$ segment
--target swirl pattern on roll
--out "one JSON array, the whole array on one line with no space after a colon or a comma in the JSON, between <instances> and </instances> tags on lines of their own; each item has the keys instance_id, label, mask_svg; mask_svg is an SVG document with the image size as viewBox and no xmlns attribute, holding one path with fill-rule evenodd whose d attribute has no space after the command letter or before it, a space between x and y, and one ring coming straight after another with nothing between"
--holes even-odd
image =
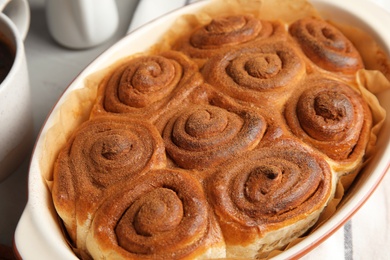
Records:
<instances>
[{"instance_id":1,"label":"swirl pattern on roll","mask_svg":"<svg viewBox=\"0 0 390 260\"><path fill-rule=\"evenodd\" d=\"M266 123L262 116L255 112L249 109L226 109L222 107L204 104L206 105L193 105L186 108L175 115L168 121L163 131L163 136L165 143L167 152L180 167L188 169L201 169L214 166L223 161L240 152L252 149L259 143L266 129Z\"/></svg>"},{"instance_id":2,"label":"swirl pattern on roll","mask_svg":"<svg viewBox=\"0 0 390 260\"><path fill-rule=\"evenodd\" d=\"M206 81L210 84L233 97L244 100L255 102L260 99L264 92L275 92L283 90L296 84L301 79L305 72L304 62L298 52L286 42L273 42L259 45L255 47L239 49L219 55L213 58L206 63L202 71Z\"/></svg>"},{"instance_id":3,"label":"swirl pattern on roll","mask_svg":"<svg viewBox=\"0 0 390 260\"><path fill-rule=\"evenodd\" d=\"M294 97L287 103L285 115L288 125L294 134L306 142L312 145L334 160L341 160L348 159L352 153L359 153L364 151L365 147L356 146L361 142L366 143L371 127L371 116L368 108L359 93L344 83L332 79L320 78L308 79L304 84L308 87L301 94Z\"/></svg>"},{"instance_id":4,"label":"swirl pattern on roll","mask_svg":"<svg viewBox=\"0 0 390 260\"><path fill-rule=\"evenodd\" d=\"M323 20L312 18L304 18L297 21L290 25L289 32L296 40L308 58L320 67L326 70L330 71L348 73L355 73L358 69L362 69L364 66L359 53L350 40L335 27Z\"/></svg>"},{"instance_id":5,"label":"swirl pattern on roll","mask_svg":"<svg viewBox=\"0 0 390 260\"><path fill-rule=\"evenodd\" d=\"M189 258L201 255L215 246L216 256L224 257L224 243L218 226L213 219L202 187L198 181L189 174L181 170L172 170L166 169L152 171L142 176L135 182L121 186L116 194L109 198L97 212L92 227L92 231L88 239L93 241L89 246L98 246L98 256L115 256L124 258L182 259L186 257ZM90 252L97 252L93 248Z\"/></svg>"},{"instance_id":6,"label":"swirl pattern on roll","mask_svg":"<svg viewBox=\"0 0 390 260\"><path fill-rule=\"evenodd\" d=\"M331 191L332 181L330 166L321 157L304 149L300 144L289 141L285 144L276 144L272 147L266 147L248 152L225 165L209 178L207 185L210 199L226 239L227 244L246 244L265 235L268 229L272 229L278 226L285 226L291 221L296 221L307 218L312 212L325 207Z\"/></svg>"},{"instance_id":7,"label":"swirl pattern on roll","mask_svg":"<svg viewBox=\"0 0 390 260\"><path fill-rule=\"evenodd\" d=\"M141 174L145 170L151 168L160 168L165 166L165 149L160 135L153 125L143 121L113 116L108 117L100 117L86 122L76 131L72 139L68 144L66 149L60 154L59 159L60 163L57 168L57 174L61 174L61 171L70 171L71 175L83 180L82 185L92 185L98 188L107 187L112 184L130 177Z\"/></svg>"},{"instance_id":8,"label":"swirl pattern on roll","mask_svg":"<svg viewBox=\"0 0 390 260\"><path fill-rule=\"evenodd\" d=\"M175 49L179 50L194 58L209 58L217 53L232 47L238 46L255 41L266 39L273 36L278 36L282 37L285 30L282 24L277 22L265 21L260 20L248 15L233 15L229 16L223 16L212 19L211 22L196 29L186 38L182 39L176 44Z\"/></svg>"},{"instance_id":9,"label":"swirl pattern on roll","mask_svg":"<svg viewBox=\"0 0 390 260\"><path fill-rule=\"evenodd\" d=\"M154 103L163 99L170 95L173 90L188 79L195 71L196 65L192 62L184 55L178 52L170 51L157 55L150 55L137 57L130 60L114 71L107 81L103 83L104 93L103 107L105 111L116 113L137 113L137 110L150 106Z\"/></svg>"}]
</instances>

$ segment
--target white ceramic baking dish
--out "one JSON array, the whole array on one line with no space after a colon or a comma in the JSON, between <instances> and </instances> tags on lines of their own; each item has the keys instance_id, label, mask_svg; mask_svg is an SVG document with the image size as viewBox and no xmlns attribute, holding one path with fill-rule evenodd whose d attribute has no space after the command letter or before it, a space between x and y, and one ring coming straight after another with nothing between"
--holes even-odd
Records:
<instances>
[{"instance_id":1,"label":"white ceramic baking dish","mask_svg":"<svg viewBox=\"0 0 390 260\"><path fill-rule=\"evenodd\" d=\"M47 132L54 123L61 106L68 96L70 92L83 87L85 77L122 57L145 50L158 40L163 33L168 30L177 17L186 13L195 12L207 3L207 1L190 5L170 13L141 27L125 37L108 49L79 74L59 99L43 127L37 140L30 165L28 187L28 202L16 230L14 241L15 249L21 258L26 260L33 259L63 259L70 260L76 258L66 241L61 230L57 217L53 212L53 208L49 191L44 180L41 175L39 160L44 148L44 139ZM277 256L276 259L285 259L296 258L305 254L317 246L341 227L361 207L374 191L388 170L390 162L390 119L388 116L378 138L378 146L375 155L364 170L364 174L355 185L353 192L345 201L342 207L323 225L308 237L290 249ZM367 31L381 44L384 51L390 54L390 32L387 27L390 23L390 15L367 0L312 0L313 5L319 10L322 16L337 22L347 23L362 28ZM377 96L383 106L390 114L390 90Z\"/></svg>"}]
</instances>

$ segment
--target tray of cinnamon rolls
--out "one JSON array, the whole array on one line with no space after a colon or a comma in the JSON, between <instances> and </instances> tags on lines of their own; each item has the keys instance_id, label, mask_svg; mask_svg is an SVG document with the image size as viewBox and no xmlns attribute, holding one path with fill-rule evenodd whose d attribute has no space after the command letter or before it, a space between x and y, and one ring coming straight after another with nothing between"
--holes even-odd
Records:
<instances>
[{"instance_id":1,"label":"tray of cinnamon rolls","mask_svg":"<svg viewBox=\"0 0 390 260\"><path fill-rule=\"evenodd\" d=\"M341 4L337 6L320 1L309 2L303 1L227 1L214 0L193 4L162 17L133 32L106 51L79 75L60 99L44 127L36 145L30 171L30 178L36 178L37 196L30 191L30 196L39 199L30 210L30 215L38 214L35 210L44 204L45 232L38 225L36 233L45 233L47 246L57 241L53 254L59 259L248 259L291 258L303 255L342 225L368 197L387 170L390 137L388 111L390 64L388 57L390 46L384 45L390 35L381 35L383 31ZM340 15L331 19L325 15L336 9Z\"/></svg>"}]
</instances>

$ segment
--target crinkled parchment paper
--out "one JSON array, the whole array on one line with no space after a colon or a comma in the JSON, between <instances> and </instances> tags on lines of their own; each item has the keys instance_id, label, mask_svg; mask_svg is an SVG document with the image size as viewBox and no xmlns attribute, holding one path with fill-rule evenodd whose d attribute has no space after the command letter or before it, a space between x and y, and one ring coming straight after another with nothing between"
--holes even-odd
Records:
<instances>
[{"instance_id":1,"label":"crinkled parchment paper","mask_svg":"<svg viewBox=\"0 0 390 260\"><path fill-rule=\"evenodd\" d=\"M214 15L225 15L245 12L250 13L265 20L279 20L288 24L297 19L308 16L321 17L311 4L303 0L214 0L203 10L196 14L186 15L180 18L166 35L163 40L153 48L153 53L169 48L171 43L175 38L198 25L209 22ZM115 68L114 64L85 78L82 86L68 93L60 107L51 116L54 122L51 128L41 136L43 140L43 147L38 147L41 151L40 163L42 174L50 190L52 181L52 169L59 152L69 138L75 128L83 122L87 120L98 92L99 83L107 72ZM363 57L366 68L358 72L356 76L358 88L369 105L373 115L373 127L370 141L367 150L367 160L375 153L376 137L386 117L386 112L379 103L375 95L390 89L390 63L386 54L369 34L351 26L334 23L355 45ZM343 198L345 191L351 184L357 173L340 178L334 199L329 203L312 231L317 228L334 214ZM289 244L285 250L298 243L306 237L302 237ZM273 251L269 257L277 255L282 251ZM56 214L53 207L53 215ZM121 63L119 60L116 64Z\"/></svg>"}]
</instances>

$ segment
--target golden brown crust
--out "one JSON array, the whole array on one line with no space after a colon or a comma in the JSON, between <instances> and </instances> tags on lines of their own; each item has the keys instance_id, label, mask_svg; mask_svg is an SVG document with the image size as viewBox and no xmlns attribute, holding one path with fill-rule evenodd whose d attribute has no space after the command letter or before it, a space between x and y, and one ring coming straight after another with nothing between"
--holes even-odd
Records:
<instances>
[{"instance_id":1,"label":"golden brown crust","mask_svg":"<svg viewBox=\"0 0 390 260\"><path fill-rule=\"evenodd\" d=\"M231 245L248 245L263 237L272 230L287 226L304 219L313 212L324 206L328 200L332 190L332 174L329 166L324 159L306 149L299 143L289 140L283 140L270 147L265 147L248 152L230 162L217 170L215 174L208 179L208 186L209 198L215 211L224 234L228 252Z\"/></svg>"},{"instance_id":2,"label":"golden brown crust","mask_svg":"<svg viewBox=\"0 0 390 260\"><path fill-rule=\"evenodd\" d=\"M341 161L350 159L355 160L363 154L369 137L372 123L371 115L367 105L361 96L357 91L347 84L337 80L319 77L314 77L307 80L302 84L304 88L303 92L297 91L295 95L287 102L285 114L287 123L293 133L305 142L311 145L335 160Z\"/></svg>"},{"instance_id":3,"label":"golden brown crust","mask_svg":"<svg viewBox=\"0 0 390 260\"><path fill-rule=\"evenodd\" d=\"M256 104L282 102L289 92L293 91L294 87L304 75L305 71L305 67L304 62L298 50L291 46L292 44L285 41L272 41L245 48L238 49L215 56L207 62L202 70L202 73L208 83L216 88L229 95L240 100L252 102Z\"/></svg>"},{"instance_id":4,"label":"golden brown crust","mask_svg":"<svg viewBox=\"0 0 390 260\"><path fill-rule=\"evenodd\" d=\"M185 84L197 70L197 65L187 57L181 53L173 51L168 51L163 53L154 55L145 55L133 58L113 70L102 82L100 88L100 99L97 101L92 114L97 115L108 113L125 114L138 115L143 118L152 118L162 110L171 97L175 95L178 89Z\"/></svg>"},{"instance_id":5,"label":"golden brown crust","mask_svg":"<svg viewBox=\"0 0 390 260\"><path fill-rule=\"evenodd\" d=\"M251 16L243 15L236 15L238 16L219 17L221 18L214 19L208 24L196 30L191 36L189 41L193 47L200 49L214 49L219 48L222 46L229 46L249 41L256 37L262 31L263 27L260 21ZM267 30L265 34L269 34Z\"/></svg>"},{"instance_id":6,"label":"golden brown crust","mask_svg":"<svg viewBox=\"0 0 390 260\"><path fill-rule=\"evenodd\" d=\"M188 173L183 171L166 169L149 172L135 181L118 187L115 194L106 201L98 210L94 219L89 239L93 240L92 245L99 248L100 252L93 251L95 256L117 256L132 259L138 258L151 259L189 259L203 254L211 247L215 247L217 251L221 251L220 257L224 257L224 243L218 226L215 221L209 208L202 187L198 181Z\"/></svg>"},{"instance_id":7,"label":"golden brown crust","mask_svg":"<svg viewBox=\"0 0 390 260\"><path fill-rule=\"evenodd\" d=\"M362 60L359 53L353 45L350 40L345 37L340 31L329 23L326 22L317 18L305 18L297 21L290 25L289 30L290 34L294 37L301 47L304 53L316 64L323 69L335 72L342 72L348 74L353 74L358 70L364 68Z\"/></svg>"},{"instance_id":8,"label":"golden brown crust","mask_svg":"<svg viewBox=\"0 0 390 260\"><path fill-rule=\"evenodd\" d=\"M228 107L222 107L214 105L192 105L179 112L169 120L164 128L163 135L167 152L171 156L178 166L187 169L203 169L213 167L237 154L254 148L260 141L266 129L266 123L262 116L250 109L244 109Z\"/></svg>"},{"instance_id":9,"label":"golden brown crust","mask_svg":"<svg viewBox=\"0 0 390 260\"><path fill-rule=\"evenodd\" d=\"M248 44L254 44L270 38L285 38L285 28L281 22L271 21L264 21L257 19L250 15L235 15L233 16L223 16L214 18L207 25L201 25L192 32L187 37L181 37L175 44L173 48L184 53L194 59L202 59L206 60L216 54L238 47L240 48Z\"/></svg>"}]
</instances>

